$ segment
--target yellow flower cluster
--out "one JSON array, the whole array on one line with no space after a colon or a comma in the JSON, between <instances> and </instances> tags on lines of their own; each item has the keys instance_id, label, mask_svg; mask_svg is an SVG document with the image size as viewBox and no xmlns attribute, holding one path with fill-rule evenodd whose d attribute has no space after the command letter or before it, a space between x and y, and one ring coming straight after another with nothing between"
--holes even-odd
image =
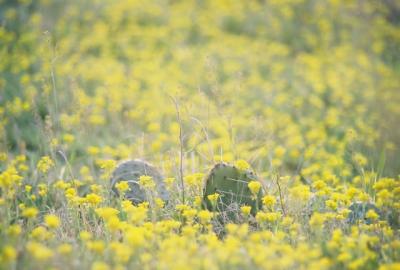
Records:
<instances>
[{"instance_id":1,"label":"yellow flower cluster","mask_svg":"<svg viewBox=\"0 0 400 270\"><path fill-rule=\"evenodd\" d=\"M147 189L154 189L155 187L155 183L152 177L151 176L143 175L141 176L140 176L139 180L139 184L143 187Z\"/></svg>"},{"instance_id":2,"label":"yellow flower cluster","mask_svg":"<svg viewBox=\"0 0 400 270\"><path fill-rule=\"evenodd\" d=\"M45 173L52 167L54 166L54 163L52 159L48 156L43 156L39 161L37 164L37 167L40 172Z\"/></svg>"}]
</instances>

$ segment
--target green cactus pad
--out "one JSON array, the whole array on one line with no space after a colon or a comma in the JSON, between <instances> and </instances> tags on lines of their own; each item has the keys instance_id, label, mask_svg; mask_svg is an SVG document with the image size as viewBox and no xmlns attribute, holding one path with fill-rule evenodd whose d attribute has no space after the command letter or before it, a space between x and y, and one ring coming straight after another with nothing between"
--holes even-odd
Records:
<instances>
[{"instance_id":1,"label":"green cactus pad","mask_svg":"<svg viewBox=\"0 0 400 270\"><path fill-rule=\"evenodd\" d=\"M240 206L247 205L252 207L252 214L255 214L256 210L256 204L261 205L262 188L257 196L257 200L254 200L251 192L248 187L248 183L251 181L258 181L255 173L249 170L241 170L234 166L224 163L220 163L215 165L206 178L203 193L203 206L209 210L215 210L207 197L212 194L216 193L220 194L219 198L215 207L218 212L223 212L239 210Z\"/></svg>"}]
</instances>

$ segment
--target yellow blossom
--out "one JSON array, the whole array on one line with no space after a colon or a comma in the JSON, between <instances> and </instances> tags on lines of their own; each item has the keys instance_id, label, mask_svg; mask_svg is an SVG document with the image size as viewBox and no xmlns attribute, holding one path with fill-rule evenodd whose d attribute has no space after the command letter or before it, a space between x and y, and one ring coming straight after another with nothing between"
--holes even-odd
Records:
<instances>
[{"instance_id":1,"label":"yellow blossom","mask_svg":"<svg viewBox=\"0 0 400 270\"><path fill-rule=\"evenodd\" d=\"M45 222L48 227L53 229L59 227L60 223L60 218L59 220L58 216L49 214L44 217Z\"/></svg>"},{"instance_id":2,"label":"yellow blossom","mask_svg":"<svg viewBox=\"0 0 400 270\"><path fill-rule=\"evenodd\" d=\"M370 219L372 220L376 220L380 217L379 216L373 209L369 209L371 210L368 210L365 216L365 217Z\"/></svg>"},{"instance_id":3,"label":"yellow blossom","mask_svg":"<svg viewBox=\"0 0 400 270\"><path fill-rule=\"evenodd\" d=\"M319 228L323 226L326 219L325 215L317 212L315 212L310 219L309 223L311 224L309 225L315 228Z\"/></svg>"},{"instance_id":4,"label":"yellow blossom","mask_svg":"<svg viewBox=\"0 0 400 270\"><path fill-rule=\"evenodd\" d=\"M42 244L35 242L29 242L26 244L26 248L29 254L31 254L36 260L41 261L46 261L52 257L53 255L53 251L49 248Z\"/></svg>"},{"instance_id":5,"label":"yellow blossom","mask_svg":"<svg viewBox=\"0 0 400 270\"><path fill-rule=\"evenodd\" d=\"M51 168L54 166L54 163L52 159L48 156L43 156L39 161L37 164L37 167L40 172L45 173Z\"/></svg>"},{"instance_id":6,"label":"yellow blossom","mask_svg":"<svg viewBox=\"0 0 400 270\"><path fill-rule=\"evenodd\" d=\"M302 201L307 201L311 196L310 188L308 186L304 185L297 185L297 186L290 188L289 193L290 191L291 196L293 196L293 197L301 200Z\"/></svg>"},{"instance_id":7,"label":"yellow blossom","mask_svg":"<svg viewBox=\"0 0 400 270\"><path fill-rule=\"evenodd\" d=\"M211 203L212 204L215 206L218 199L220 195L217 193L213 193L215 194L211 194L207 196L207 198Z\"/></svg>"},{"instance_id":8,"label":"yellow blossom","mask_svg":"<svg viewBox=\"0 0 400 270\"><path fill-rule=\"evenodd\" d=\"M57 247L57 252L62 255L67 255L71 253L72 251L72 245L65 243L61 244Z\"/></svg>"},{"instance_id":9,"label":"yellow blossom","mask_svg":"<svg viewBox=\"0 0 400 270\"><path fill-rule=\"evenodd\" d=\"M85 198L85 201L90 204L95 206L101 203L103 199L102 198L102 197L94 193L89 193L91 194L87 194Z\"/></svg>"},{"instance_id":10,"label":"yellow blossom","mask_svg":"<svg viewBox=\"0 0 400 270\"><path fill-rule=\"evenodd\" d=\"M336 210L338 206L337 202L336 202L333 200L327 200L325 203L327 207L328 207L333 210Z\"/></svg>"},{"instance_id":11,"label":"yellow blossom","mask_svg":"<svg viewBox=\"0 0 400 270\"><path fill-rule=\"evenodd\" d=\"M199 211L198 216L200 220L201 223L204 224L208 224L210 221L212 217L212 213L206 210L201 210L203 211Z\"/></svg>"},{"instance_id":12,"label":"yellow blossom","mask_svg":"<svg viewBox=\"0 0 400 270\"><path fill-rule=\"evenodd\" d=\"M89 241L85 244L87 244L87 248L92 251L98 254L102 254L105 249L105 243L101 240L91 240L93 241Z\"/></svg>"},{"instance_id":13,"label":"yellow blossom","mask_svg":"<svg viewBox=\"0 0 400 270\"><path fill-rule=\"evenodd\" d=\"M9 245L7 245L3 247L1 251L0 249L0 258L6 262L10 262L15 260L17 257L17 252L15 248Z\"/></svg>"},{"instance_id":14,"label":"yellow blossom","mask_svg":"<svg viewBox=\"0 0 400 270\"><path fill-rule=\"evenodd\" d=\"M143 175L141 176L140 176L139 180L139 184L143 187L147 189L154 189L155 187L155 183L152 177L151 176Z\"/></svg>"},{"instance_id":15,"label":"yellow blossom","mask_svg":"<svg viewBox=\"0 0 400 270\"><path fill-rule=\"evenodd\" d=\"M86 231L82 231L81 233L80 231L80 235L79 233L81 239L84 241L87 241L91 239L92 238L92 234L90 232Z\"/></svg>"},{"instance_id":16,"label":"yellow blossom","mask_svg":"<svg viewBox=\"0 0 400 270\"><path fill-rule=\"evenodd\" d=\"M109 207L105 207L103 208L99 208L95 210L96 214L97 214L102 218L106 220L107 220L118 215L119 211L117 209Z\"/></svg>"},{"instance_id":17,"label":"yellow blossom","mask_svg":"<svg viewBox=\"0 0 400 270\"><path fill-rule=\"evenodd\" d=\"M97 261L96 261L92 264L91 269L92 270L107 270L111 269L105 262Z\"/></svg>"},{"instance_id":18,"label":"yellow blossom","mask_svg":"<svg viewBox=\"0 0 400 270\"><path fill-rule=\"evenodd\" d=\"M276 202L276 198L273 196L269 195L265 195L262 199L263 205L269 208L273 207L274 206Z\"/></svg>"},{"instance_id":19,"label":"yellow blossom","mask_svg":"<svg viewBox=\"0 0 400 270\"><path fill-rule=\"evenodd\" d=\"M250 214L251 210L251 206L241 206L241 211L244 216L248 216Z\"/></svg>"},{"instance_id":20,"label":"yellow blossom","mask_svg":"<svg viewBox=\"0 0 400 270\"><path fill-rule=\"evenodd\" d=\"M251 181L248 183L248 187L253 195L254 196L256 197L258 193L259 192L261 187L261 183L257 181Z\"/></svg>"},{"instance_id":21,"label":"yellow blossom","mask_svg":"<svg viewBox=\"0 0 400 270\"><path fill-rule=\"evenodd\" d=\"M14 224L9 226L7 232L9 236L14 237L19 236L21 234L22 230L21 226L18 224Z\"/></svg>"},{"instance_id":22,"label":"yellow blossom","mask_svg":"<svg viewBox=\"0 0 400 270\"><path fill-rule=\"evenodd\" d=\"M33 218L37 216L38 212L38 210L36 208L32 207L28 207L22 210L22 216L26 217L27 218Z\"/></svg>"},{"instance_id":23,"label":"yellow blossom","mask_svg":"<svg viewBox=\"0 0 400 270\"><path fill-rule=\"evenodd\" d=\"M239 161L238 159L235 163L235 166L240 170L245 171L243 170L247 170L251 167L250 166L245 160L241 159Z\"/></svg>"},{"instance_id":24,"label":"yellow blossom","mask_svg":"<svg viewBox=\"0 0 400 270\"><path fill-rule=\"evenodd\" d=\"M125 191L129 190L129 185L127 181L122 181L118 182L115 186L118 191L122 193L127 192Z\"/></svg>"}]
</instances>

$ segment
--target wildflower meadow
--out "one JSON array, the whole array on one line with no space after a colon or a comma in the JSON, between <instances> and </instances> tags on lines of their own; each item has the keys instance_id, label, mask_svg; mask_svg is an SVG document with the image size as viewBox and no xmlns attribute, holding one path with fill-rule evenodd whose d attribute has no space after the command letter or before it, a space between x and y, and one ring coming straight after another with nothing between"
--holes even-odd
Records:
<instances>
[{"instance_id":1,"label":"wildflower meadow","mask_svg":"<svg viewBox=\"0 0 400 270\"><path fill-rule=\"evenodd\" d=\"M400 2L393 0L102 0L0 0L0 269L90 269L94 270L129 269L205 269L335 269L400 270Z\"/></svg>"}]
</instances>

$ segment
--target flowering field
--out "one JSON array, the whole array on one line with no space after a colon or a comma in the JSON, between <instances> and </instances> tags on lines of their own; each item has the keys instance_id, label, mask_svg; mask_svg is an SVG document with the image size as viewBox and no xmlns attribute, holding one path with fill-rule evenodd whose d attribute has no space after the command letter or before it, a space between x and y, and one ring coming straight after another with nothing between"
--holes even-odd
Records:
<instances>
[{"instance_id":1,"label":"flowering field","mask_svg":"<svg viewBox=\"0 0 400 270\"><path fill-rule=\"evenodd\" d=\"M351 0L159 0L155 1L75 0L0 0L0 269L387 269L400 269L400 6L397 1ZM131 179L115 179L121 162L132 159L152 171L138 174L133 185ZM242 183L243 201L233 197L238 183ZM225 204L228 197L232 199L233 210Z\"/></svg>"}]
</instances>

